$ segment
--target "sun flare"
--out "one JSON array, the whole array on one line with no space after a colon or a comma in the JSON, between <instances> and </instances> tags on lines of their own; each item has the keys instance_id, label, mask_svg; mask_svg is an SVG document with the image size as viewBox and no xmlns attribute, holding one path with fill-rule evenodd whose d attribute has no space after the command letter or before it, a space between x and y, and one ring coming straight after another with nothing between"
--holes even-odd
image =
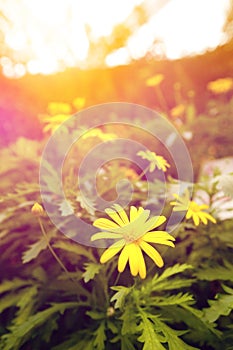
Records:
<instances>
[{"instance_id":1,"label":"sun flare","mask_svg":"<svg viewBox=\"0 0 233 350\"><path fill-rule=\"evenodd\" d=\"M105 64L111 66L129 63L132 58L137 59L143 57L151 48L155 40L160 40L163 44L163 54L169 58L178 58L184 55L202 51L209 47L216 47L222 39L222 28L230 0L192 0L188 2L184 0L163 1L161 7L155 11L150 9L156 4L149 1L135 0L119 1L115 2L106 0L95 1L91 0L39 0L23 0L19 2L13 0L0 5L0 11L5 15L0 23L4 34L3 52L0 61L3 70L3 74L9 77L21 77L27 72L31 74L49 74L63 70L67 67L74 67L87 68L89 60L90 40L94 41L100 38L110 36L115 25L122 23L129 17L135 6L142 5L149 15L149 20L135 31L127 41L127 45L108 54L105 58L105 62L100 62L96 59L95 65Z\"/></svg>"}]
</instances>

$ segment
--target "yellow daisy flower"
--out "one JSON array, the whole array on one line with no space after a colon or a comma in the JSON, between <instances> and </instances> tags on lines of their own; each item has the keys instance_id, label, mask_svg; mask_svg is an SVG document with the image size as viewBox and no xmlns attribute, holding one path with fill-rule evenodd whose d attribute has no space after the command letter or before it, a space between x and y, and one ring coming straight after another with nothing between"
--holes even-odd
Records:
<instances>
[{"instance_id":1,"label":"yellow daisy flower","mask_svg":"<svg viewBox=\"0 0 233 350\"><path fill-rule=\"evenodd\" d=\"M136 154L142 157L141 158L148 160L150 162L149 171L152 172L157 168L162 171L165 172L168 170L166 169L170 167L170 166L166 159L161 156L158 155L154 152L152 152L148 150L144 151L140 151Z\"/></svg>"},{"instance_id":2,"label":"yellow daisy flower","mask_svg":"<svg viewBox=\"0 0 233 350\"><path fill-rule=\"evenodd\" d=\"M233 79L231 78L222 78L208 83L207 85L207 89L211 91L212 93L217 94L221 94L226 93L233 89Z\"/></svg>"},{"instance_id":3,"label":"yellow daisy flower","mask_svg":"<svg viewBox=\"0 0 233 350\"><path fill-rule=\"evenodd\" d=\"M171 109L171 116L175 118L182 116L183 116L183 115L185 111L185 105L181 104L178 105Z\"/></svg>"},{"instance_id":4,"label":"yellow daisy flower","mask_svg":"<svg viewBox=\"0 0 233 350\"><path fill-rule=\"evenodd\" d=\"M208 220L214 223L216 223L216 219L214 217L204 210L209 209L209 206L205 204L200 205L194 201L190 200L190 196L188 190L186 190L185 194L182 198L177 194L173 194L173 195L176 199L177 200L170 203L174 207L174 211L187 211L186 215L186 219L192 219L196 227L197 226L202 222L205 226L208 222Z\"/></svg>"},{"instance_id":5,"label":"yellow daisy flower","mask_svg":"<svg viewBox=\"0 0 233 350\"><path fill-rule=\"evenodd\" d=\"M154 262L158 267L162 267L164 263L162 258L158 251L151 245L149 243L163 244L169 246L174 247L175 238L165 231L152 231L166 221L165 216L156 216L149 218L150 212L149 210L145 210L141 207L137 209L136 207L132 206L130 208L130 215L128 217L124 209L119 205L115 204L114 209L106 209L105 211L112 220L104 218L97 219L92 225L105 231L94 234L91 239L93 241L99 239L117 239L102 255L100 259L100 263L105 263L120 252L120 255L118 261L118 271L123 272L128 261L131 273L134 277L139 274L143 280L146 276L146 266L142 251L144 251Z\"/></svg>"},{"instance_id":6,"label":"yellow daisy flower","mask_svg":"<svg viewBox=\"0 0 233 350\"><path fill-rule=\"evenodd\" d=\"M164 75L162 74L157 74L151 77L146 80L146 85L150 87L156 86L160 85L160 84L164 79Z\"/></svg>"}]
</instances>

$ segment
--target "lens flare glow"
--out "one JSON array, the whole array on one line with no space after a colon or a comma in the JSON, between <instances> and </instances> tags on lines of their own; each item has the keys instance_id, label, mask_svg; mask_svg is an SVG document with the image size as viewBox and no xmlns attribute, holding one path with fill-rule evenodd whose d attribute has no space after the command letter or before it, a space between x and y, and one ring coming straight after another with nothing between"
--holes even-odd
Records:
<instances>
[{"instance_id":1,"label":"lens flare glow","mask_svg":"<svg viewBox=\"0 0 233 350\"><path fill-rule=\"evenodd\" d=\"M86 68L93 60L89 57L90 51L90 39L94 41L110 35L115 25L122 23L127 19L136 5L143 5L150 13L154 13L155 3L148 0L123 0L115 1L101 0L97 1L91 0L23 0L19 2L15 0L0 1L0 10L8 20L0 25L4 33L5 47L0 63L4 75L11 77L22 77L27 71L31 74L49 74L63 70L67 67L75 67ZM201 52L209 48L216 47L223 39L222 30L230 0L172 0L168 1L162 0L162 5L150 18L148 22L137 29L128 40L126 47L122 47L106 55L105 62L99 62L96 57L96 66L104 63L108 66L115 66L129 63L131 59L137 59L143 57L153 46L154 41L158 39L162 42L163 54L171 59L178 58L184 55Z\"/></svg>"}]
</instances>

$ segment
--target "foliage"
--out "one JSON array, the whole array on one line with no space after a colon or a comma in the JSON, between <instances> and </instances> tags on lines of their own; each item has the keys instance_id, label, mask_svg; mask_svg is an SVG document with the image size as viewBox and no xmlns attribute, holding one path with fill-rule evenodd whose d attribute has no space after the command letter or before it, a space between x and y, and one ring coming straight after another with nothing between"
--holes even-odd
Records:
<instances>
[{"instance_id":1,"label":"foliage","mask_svg":"<svg viewBox=\"0 0 233 350\"><path fill-rule=\"evenodd\" d=\"M43 212L39 218L30 211L35 202L41 202L38 180L39 158L43 148L42 144L21 138L15 145L1 152L2 164L0 171L1 206L0 256L1 270L0 293L0 349L5 350L49 349L56 350L96 349L100 350L109 349L178 350L204 349L209 350L232 349L233 288L232 239L233 219L226 220L195 225L187 217L172 234L176 238L174 250L160 247L159 253L163 256L165 266L160 269L146 257L147 275L145 280L131 276L128 268L118 275L116 256L103 265L99 261L103 252L101 248L83 246L62 235ZM64 221L73 213L92 223L101 217L89 184L92 174L88 174L84 181L90 191L90 195L93 201L86 202L75 181L73 164L80 164L81 155L100 141L113 136L111 130L104 128L85 139L84 149L74 151L64 169L64 192L66 193L67 203L53 196L53 205L59 210ZM134 190L131 204L138 207L143 206L145 199L146 178L140 174L140 170L121 160L117 160L102 168L97 178L97 187L107 201L114 197L116 185L123 177L131 180ZM207 199L208 209L213 217L217 217L217 210L214 204L223 180L217 172L210 178L201 179L199 183L195 184L193 198L187 198L188 201L200 199L197 193L204 192ZM46 176L51 192L55 194L58 185L53 168L48 163ZM162 199L161 183L158 179L151 184L155 194L153 205L159 207ZM171 194L176 180L171 177L172 165L166 172L168 188ZM172 209L170 203L172 196L166 198L163 214L168 218ZM54 129L52 120L46 120L47 132ZM114 131L114 136L122 133L117 127ZM227 178L227 192L223 196L229 193L229 178ZM150 150L158 152L152 143ZM109 184L106 189L106 178Z\"/></svg>"}]
</instances>

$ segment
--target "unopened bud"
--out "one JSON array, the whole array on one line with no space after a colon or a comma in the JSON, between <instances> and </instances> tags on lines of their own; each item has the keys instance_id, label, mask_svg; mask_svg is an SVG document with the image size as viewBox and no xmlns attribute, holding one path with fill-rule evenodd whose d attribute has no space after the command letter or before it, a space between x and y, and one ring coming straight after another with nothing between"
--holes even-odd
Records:
<instances>
[{"instance_id":1,"label":"unopened bud","mask_svg":"<svg viewBox=\"0 0 233 350\"><path fill-rule=\"evenodd\" d=\"M34 216L38 216L38 217L43 215L44 211L43 207L38 203L37 202L32 206L31 211Z\"/></svg>"}]
</instances>

